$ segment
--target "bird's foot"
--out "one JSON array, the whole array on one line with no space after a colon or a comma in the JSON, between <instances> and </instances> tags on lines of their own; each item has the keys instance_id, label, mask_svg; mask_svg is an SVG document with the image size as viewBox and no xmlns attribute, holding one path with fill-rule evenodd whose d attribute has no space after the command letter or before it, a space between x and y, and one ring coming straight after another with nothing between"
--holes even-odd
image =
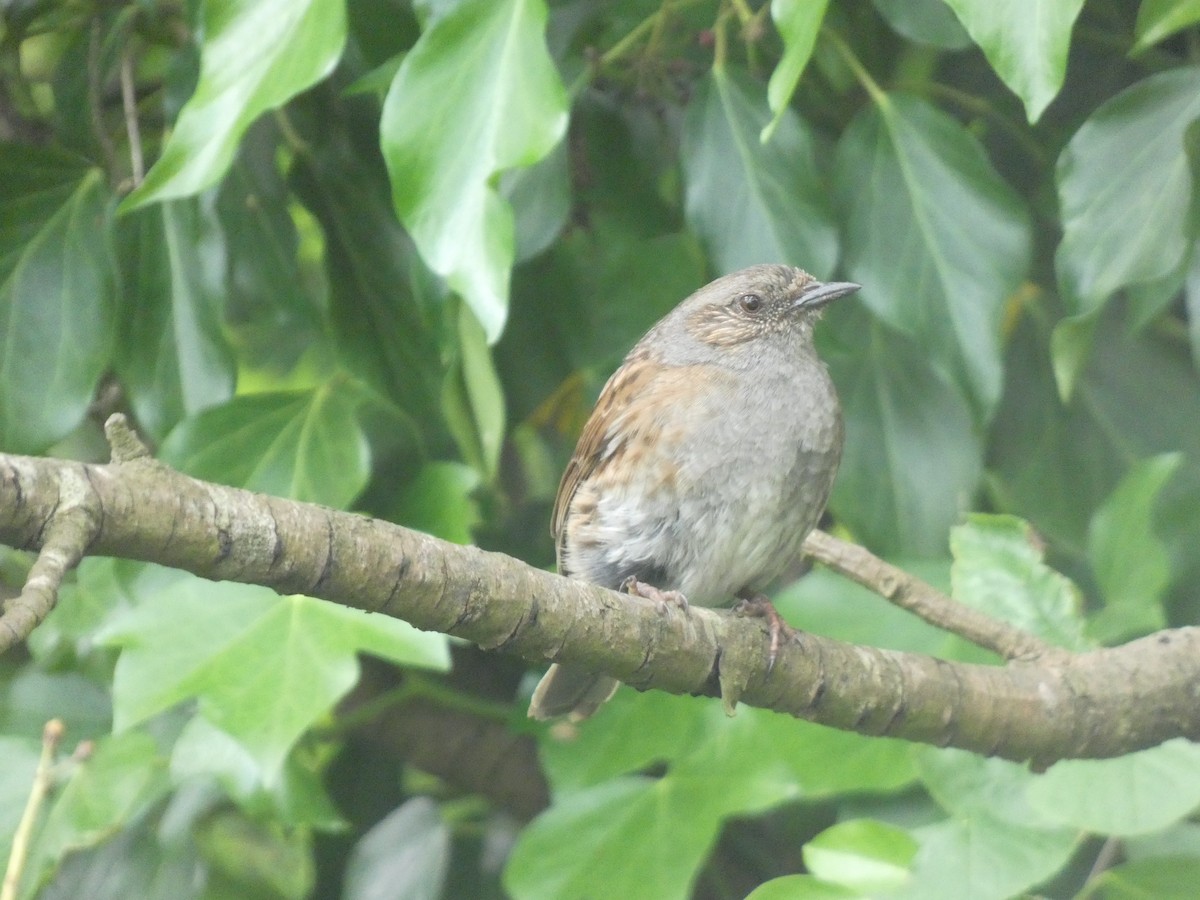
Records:
<instances>
[{"instance_id":1,"label":"bird's foot","mask_svg":"<svg viewBox=\"0 0 1200 900\"><path fill-rule=\"evenodd\" d=\"M630 576L621 584L621 591L632 595L659 602L667 606L674 606L685 612L689 607L689 603L682 592L675 590L662 590L652 585L639 581L636 576Z\"/></svg>"},{"instance_id":2,"label":"bird's foot","mask_svg":"<svg viewBox=\"0 0 1200 900\"><path fill-rule=\"evenodd\" d=\"M784 621L769 599L762 595L756 595L749 597L744 597L732 608L736 615L766 618L768 621L770 642L769 646L767 676L771 674L775 664L782 639L786 637L789 641L799 642L801 638L800 632L794 629Z\"/></svg>"}]
</instances>

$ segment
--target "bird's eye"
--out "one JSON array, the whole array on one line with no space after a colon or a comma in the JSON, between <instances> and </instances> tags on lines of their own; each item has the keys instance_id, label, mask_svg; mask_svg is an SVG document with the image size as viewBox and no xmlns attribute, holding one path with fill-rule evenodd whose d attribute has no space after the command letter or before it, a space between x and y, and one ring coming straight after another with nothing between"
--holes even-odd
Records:
<instances>
[{"instance_id":1,"label":"bird's eye","mask_svg":"<svg viewBox=\"0 0 1200 900\"><path fill-rule=\"evenodd\" d=\"M760 311L764 304L762 298L755 294L745 294L739 297L738 302L740 306L744 311L752 313Z\"/></svg>"}]
</instances>

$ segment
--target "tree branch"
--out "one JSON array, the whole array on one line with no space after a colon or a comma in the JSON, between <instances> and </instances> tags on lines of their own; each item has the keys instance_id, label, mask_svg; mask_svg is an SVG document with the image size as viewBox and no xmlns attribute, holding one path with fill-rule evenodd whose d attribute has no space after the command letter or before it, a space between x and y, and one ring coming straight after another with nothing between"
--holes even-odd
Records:
<instances>
[{"instance_id":1,"label":"tree branch","mask_svg":"<svg viewBox=\"0 0 1200 900\"><path fill-rule=\"evenodd\" d=\"M954 633L1009 660L1068 656L1067 651L1047 644L1036 636L951 599L920 579L880 559L861 546L841 541L821 531L813 531L806 540L802 550L814 559L937 627Z\"/></svg>"},{"instance_id":2,"label":"tree branch","mask_svg":"<svg viewBox=\"0 0 1200 900\"><path fill-rule=\"evenodd\" d=\"M448 543L386 522L191 479L136 453L108 466L0 455L0 542L22 549L41 550L53 533L64 484L87 487L78 503L97 525L86 552L156 562L208 578L262 584L286 594L302 593L404 619L423 629L445 632L534 661L556 660L612 675L639 688L716 695L864 734L887 735L1047 765L1059 759L1115 756L1177 737L1200 738L1200 717L1191 687L1200 679L1200 628L1168 630L1116 648L1011 661L1003 666L969 665L835 641L809 634L781 649L773 672L766 672L768 633L760 621L695 607L683 611L550 574L500 554Z\"/></svg>"}]
</instances>

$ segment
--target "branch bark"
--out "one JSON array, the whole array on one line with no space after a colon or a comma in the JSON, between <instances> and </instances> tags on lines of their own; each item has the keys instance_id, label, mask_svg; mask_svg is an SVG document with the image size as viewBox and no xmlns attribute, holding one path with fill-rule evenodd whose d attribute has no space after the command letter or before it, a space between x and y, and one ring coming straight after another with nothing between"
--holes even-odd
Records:
<instances>
[{"instance_id":1,"label":"branch bark","mask_svg":"<svg viewBox=\"0 0 1200 900\"><path fill-rule=\"evenodd\" d=\"M158 562L211 579L254 583L405 619L423 629L445 632L538 663L551 659L612 675L638 688L716 695L844 729L972 750L1045 766L1059 759L1109 757L1155 745L1176 736L1200 739L1200 717L1193 686L1200 682L1200 627L1164 631L1119 647L1078 654L1062 652L1021 655L1002 666L971 665L839 642L810 634L781 649L773 671L766 672L768 635L764 623L713 609L677 610L535 569L504 555L452 544L382 521L191 479L137 452L123 452L108 466L0 454L0 543L35 552L54 545L65 485L75 486L74 515L92 517L84 553ZM14 642L18 633L0 630L0 650Z\"/></svg>"}]
</instances>

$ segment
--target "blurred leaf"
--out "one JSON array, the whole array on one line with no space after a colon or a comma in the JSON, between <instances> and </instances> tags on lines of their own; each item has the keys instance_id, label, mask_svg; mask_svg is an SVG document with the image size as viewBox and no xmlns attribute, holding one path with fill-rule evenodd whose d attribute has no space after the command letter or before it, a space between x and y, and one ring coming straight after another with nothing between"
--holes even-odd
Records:
<instances>
[{"instance_id":1,"label":"blurred leaf","mask_svg":"<svg viewBox=\"0 0 1200 900\"><path fill-rule=\"evenodd\" d=\"M1102 104L1073 136L1060 157L1056 173L1064 234L1055 257L1060 287L1077 312L1090 312L1104 303L1116 290L1133 283L1156 279L1179 267L1192 246L1197 231L1191 217L1192 173L1184 139L1185 132L1200 114L1200 68L1188 67L1153 74Z\"/></svg>"},{"instance_id":2,"label":"blurred leaf","mask_svg":"<svg viewBox=\"0 0 1200 900\"><path fill-rule=\"evenodd\" d=\"M813 875L826 881L850 887L867 895L886 892L905 884L918 845L906 831L879 821L860 819L842 822L827 829L806 844L803 851L805 866Z\"/></svg>"},{"instance_id":3,"label":"blurred leaf","mask_svg":"<svg viewBox=\"0 0 1200 900\"><path fill-rule=\"evenodd\" d=\"M108 207L109 195L101 173L70 155L0 143L0 275L0 446L13 453L41 452L76 427L85 414L101 375L110 362L115 330L115 288Z\"/></svg>"},{"instance_id":4,"label":"blurred leaf","mask_svg":"<svg viewBox=\"0 0 1200 900\"><path fill-rule=\"evenodd\" d=\"M1185 461L1163 492L1156 515L1157 533L1171 554L1175 584L1190 584L1200 577L1200 557L1193 549L1200 544L1200 425L1200 393L1188 349L1154 330L1130 335L1118 306L1101 314L1094 341L1104 352L1092 354L1069 405L1059 402L1049 371L1044 339L1029 322L1014 334L1005 401L989 439L994 491L1000 508L1019 511L1052 539L1056 548L1084 561L1090 517L1136 460L1166 452L1183 452Z\"/></svg>"},{"instance_id":5,"label":"blurred leaf","mask_svg":"<svg viewBox=\"0 0 1200 900\"><path fill-rule=\"evenodd\" d=\"M68 851L95 846L123 828L161 797L168 789L165 765L153 738L149 734L132 732L104 738L98 741L92 754L72 775L60 791L48 813L30 857L27 876L41 881Z\"/></svg>"},{"instance_id":6,"label":"blurred leaf","mask_svg":"<svg viewBox=\"0 0 1200 900\"><path fill-rule=\"evenodd\" d=\"M225 239L224 280L226 321L236 337L242 368L268 368L286 373L305 352L316 346L324 351L327 340L325 319L328 287L316 265L316 253L307 248L312 236L298 232L298 222L316 231L317 223L305 219L304 212L281 175L279 130L271 119L260 119L246 134L216 197L215 211Z\"/></svg>"},{"instance_id":7,"label":"blurred leaf","mask_svg":"<svg viewBox=\"0 0 1200 900\"><path fill-rule=\"evenodd\" d=\"M541 760L556 795L592 787L618 776L637 772L657 763L669 762L684 757L704 739L704 731L710 719L710 701L699 698L678 697L655 691L642 693L622 688L597 714L567 736L555 731L541 745Z\"/></svg>"},{"instance_id":8,"label":"blurred leaf","mask_svg":"<svg viewBox=\"0 0 1200 900\"><path fill-rule=\"evenodd\" d=\"M873 0L875 7L897 33L910 40L946 50L958 50L971 45L971 39L945 0Z\"/></svg>"},{"instance_id":9,"label":"blurred leaf","mask_svg":"<svg viewBox=\"0 0 1200 900\"><path fill-rule=\"evenodd\" d=\"M1030 238L1028 217L1018 198L993 170L977 141L954 120L918 98L899 94L882 96L852 122L837 145L836 189L845 215L845 264L850 277L864 286L858 296L878 317L914 338L931 361L970 399L977 422L989 418L1001 390L1000 318L1004 302L1019 287L1029 265Z\"/></svg>"},{"instance_id":10,"label":"blurred leaf","mask_svg":"<svg viewBox=\"0 0 1200 900\"><path fill-rule=\"evenodd\" d=\"M128 900L133 897L139 900L221 900L206 877L207 873L191 840L168 843L160 841L152 817L141 817L131 825L118 830L115 835L93 847L69 854L50 882L37 893L37 900Z\"/></svg>"},{"instance_id":11,"label":"blurred leaf","mask_svg":"<svg viewBox=\"0 0 1200 900\"><path fill-rule=\"evenodd\" d=\"M443 391L443 411L448 426L458 445L460 453L481 475L490 481L495 474L504 437L505 417L504 397L483 329L469 306L461 304L458 316L458 356L449 373Z\"/></svg>"},{"instance_id":12,"label":"blurred leaf","mask_svg":"<svg viewBox=\"0 0 1200 900\"><path fill-rule=\"evenodd\" d=\"M473 543L473 530L483 519L478 504L472 496L482 483L478 471L461 463L451 462L433 462L423 466L411 484L406 487L395 517L398 523L459 544Z\"/></svg>"},{"instance_id":13,"label":"blurred leaf","mask_svg":"<svg viewBox=\"0 0 1200 900\"><path fill-rule=\"evenodd\" d=\"M747 895L746 900L859 900L863 895L847 887L822 881L810 875L790 875L773 879L762 884Z\"/></svg>"},{"instance_id":14,"label":"blurred leaf","mask_svg":"<svg viewBox=\"0 0 1200 900\"><path fill-rule=\"evenodd\" d=\"M952 570L953 596L957 600L1043 638L1051 643L1074 650L1088 649L1090 645L1083 637L1082 598L1077 588L1069 579L1045 565L1039 540L1026 522L1011 516L971 514L966 524L952 529L950 543L955 560Z\"/></svg>"},{"instance_id":15,"label":"blurred leaf","mask_svg":"<svg viewBox=\"0 0 1200 900\"><path fill-rule=\"evenodd\" d=\"M93 739L108 733L112 721L108 691L96 682L75 671L48 672L33 666L24 666L11 677L0 683L0 733L29 736L30 740L41 734L49 713L66 724L66 738L72 743L87 739ZM5 832L0 824L0 835Z\"/></svg>"},{"instance_id":16,"label":"blurred leaf","mask_svg":"<svg viewBox=\"0 0 1200 900\"><path fill-rule=\"evenodd\" d=\"M259 819L274 817L285 821L294 827L331 831L343 828L345 823L322 783L326 760L317 758L312 745L300 744L287 755L278 781L264 786L262 769L254 756L243 743L202 717L192 717L181 729L172 749L170 767L171 779L178 785L212 784L215 779L222 791L245 811Z\"/></svg>"},{"instance_id":17,"label":"blurred leaf","mask_svg":"<svg viewBox=\"0 0 1200 900\"><path fill-rule=\"evenodd\" d=\"M914 829L913 833L920 845L913 867L912 876L905 889L888 896L916 900L1009 900L1048 879L1066 865L1078 846L1080 835L1071 830L1041 831L993 819L984 814L967 818L955 819Z\"/></svg>"},{"instance_id":18,"label":"blurred leaf","mask_svg":"<svg viewBox=\"0 0 1200 900\"><path fill-rule=\"evenodd\" d=\"M1135 31L1136 40L1131 52L1137 53L1200 21L1200 0L1143 0L1139 5Z\"/></svg>"},{"instance_id":19,"label":"blurred leaf","mask_svg":"<svg viewBox=\"0 0 1200 900\"><path fill-rule=\"evenodd\" d=\"M162 460L191 476L277 496L345 509L363 489L370 469L366 442L355 416L358 398L342 376L308 392L244 395L185 420L168 437L161 449Z\"/></svg>"},{"instance_id":20,"label":"blurred leaf","mask_svg":"<svg viewBox=\"0 0 1200 900\"><path fill-rule=\"evenodd\" d=\"M521 262L542 252L553 243L567 223L572 201L569 174L567 144L565 140L559 142L549 154L534 165L505 172L500 180L501 192L512 206L515 226L516 261Z\"/></svg>"},{"instance_id":21,"label":"blurred leaf","mask_svg":"<svg viewBox=\"0 0 1200 900\"><path fill-rule=\"evenodd\" d=\"M923 746L914 749L914 754L921 781L935 801L956 819L966 820L981 817L1042 832L1051 830L1059 826L1059 820L1042 815L1027 799L1029 788L1038 779L1027 766L998 758L986 758L966 751Z\"/></svg>"},{"instance_id":22,"label":"blurred leaf","mask_svg":"<svg viewBox=\"0 0 1200 900\"><path fill-rule=\"evenodd\" d=\"M657 779L626 777L613 779L567 797L547 810L523 830L505 871L504 886L517 900L586 896L599 900L607 898L652 897L661 900L689 897L691 882L726 816L760 811L782 801L771 779L756 779L753 772L705 771Z\"/></svg>"},{"instance_id":23,"label":"blurred leaf","mask_svg":"<svg viewBox=\"0 0 1200 900\"><path fill-rule=\"evenodd\" d=\"M155 201L192 195L217 182L229 167L243 133L261 113L280 106L327 75L338 61L346 36L345 4L336 0L236 0L221 4L204 4L203 41L200 76L193 95L181 111L162 154L142 182L121 204L125 211Z\"/></svg>"},{"instance_id":24,"label":"blurred leaf","mask_svg":"<svg viewBox=\"0 0 1200 900\"><path fill-rule=\"evenodd\" d=\"M1051 0L1041 3L1033 10L1022 0L946 0L1003 81L1023 101L1029 122L1036 122L1061 88L1065 75L1072 28L1083 4L1083 0Z\"/></svg>"},{"instance_id":25,"label":"blurred leaf","mask_svg":"<svg viewBox=\"0 0 1200 900\"><path fill-rule=\"evenodd\" d=\"M299 829L280 830L255 822L232 810L221 810L200 822L195 829L195 842L202 856L223 880L227 880L242 896L280 898L287 900L303 900L311 895L315 880L315 864L312 858L308 834Z\"/></svg>"},{"instance_id":26,"label":"blurred leaf","mask_svg":"<svg viewBox=\"0 0 1200 900\"><path fill-rule=\"evenodd\" d=\"M771 15L784 43L784 52L771 76L768 86L768 104L774 116L761 132L761 140L768 141L782 118L811 55L829 0L771 0Z\"/></svg>"},{"instance_id":27,"label":"blurred leaf","mask_svg":"<svg viewBox=\"0 0 1200 900\"><path fill-rule=\"evenodd\" d=\"M1089 624L1089 633L1100 642L1109 642L1163 627L1166 623L1161 601L1170 580L1170 558L1153 530L1153 515L1160 492L1182 461L1181 454L1173 453L1150 458L1134 466L1091 519L1088 537L1088 555L1104 599L1104 607Z\"/></svg>"},{"instance_id":28,"label":"blurred leaf","mask_svg":"<svg viewBox=\"0 0 1200 900\"><path fill-rule=\"evenodd\" d=\"M1200 877L1200 859L1193 857L1175 857L1163 856L1121 864L1101 873L1089 882L1086 888L1078 897L1082 900L1098 896L1108 900L1193 900Z\"/></svg>"},{"instance_id":29,"label":"blurred leaf","mask_svg":"<svg viewBox=\"0 0 1200 900\"><path fill-rule=\"evenodd\" d=\"M355 845L346 869L343 900L380 900L391 897L415 900L438 900L442 897L451 855L451 829L443 820L436 804L428 798L418 797L406 802L371 828Z\"/></svg>"},{"instance_id":30,"label":"blurred leaf","mask_svg":"<svg viewBox=\"0 0 1200 900\"><path fill-rule=\"evenodd\" d=\"M300 596L281 597L267 588L226 582L216 583L181 577L142 602L103 633L102 641L122 647L113 682L115 728L123 731L184 700L198 697L200 715L244 744L262 771L261 781L268 786L278 781L285 757L303 731L328 712L359 678L358 652L367 652L399 664L442 669L449 665L445 636L417 630L403 621Z\"/></svg>"},{"instance_id":31,"label":"blurred leaf","mask_svg":"<svg viewBox=\"0 0 1200 900\"><path fill-rule=\"evenodd\" d=\"M567 128L566 95L544 42L546 11L543 0L466 0L432 23L404 59L384 103L381 125L383 151L391 178L393 203L429 266L464 297L483 326L489 343L498 339L507 315L509 278L514 256L512 211L490 184L497 172L538 162L552 150Z\"/></svg>"},{"instance_id":32,"label":"blurred leaf","mask_svg":"<svg viewBox=\"0 0 1200 900\"><path fill-rule=\"evenodd\" d=\"M827 191L818 176L812 138L799 116L789 109L781 109L772 139L764 145L759 136L772 120L761 86L742 73L718 67L698 87L685 119L681 153L686 184L686 213L689 223L702 239L716 269L728 273L755 263L785 263L801 266L821 280L831 275L837 254L836 233L825 198Z\"/></svg>"},{"instance_id":33,"label":"blurred leaf","mask_svg":"<svg viewBox=\"0 0 1200 900\"><path fill-rule=\"evenodd\" d=\"M302 157L291 172L291 184L322 227L330 291L329 326L333 333L340 364L366 381L429 432L441 425L440 395L444 366L439 356L443 312L442 287L422 263L389 203L386 173L378 154L377 133L366 129L377 122L329 122L338 109L324 93L315 92L295 109L303 135L316 144L313 152Z\"/></svg>"},{"instance_id":34,"label":"blurred leaf","mask_svg":"<svg viewBox=\"0 0 1200 900\"><path fill-rule=\"evenodd\" d=\"M1057 763L1032 783L1028 791L1029 802L1044 818L1089 832L1106 835L1146 834L1159 830L1191 814L1200 804L1200 747L1183 739L1176 739L1153 748L1106 760L1067 760Z\"/></svg>"},{"instance_id":35,"label":"blurred leaf","mask_svg":"<svg viewBox=\"0 0 1200 900\"><path fill-rule=\"evenodd\" d=\"M863 542L884 555L903 553L928 557L945 556L947 531L967 507L979 481L982 463L982 446L965 399L930 368L926 357L907 339L857 314L844 316L837 309L828 317L828 328L838 343L823 351L840 393L846 425L846 442L830 506Z\"/></svg>"},{"instance_id":36,"label":"blurred leaf","mask_svg":"<svg viewBox=\"0 0 1200 900\"><path fill-rule=\"evenodd\" d=\"M155 439L161 439L180 419L230 399L234 388L234 359L222 331L224 285L220 280L225 254L224 242L209 214L193 199L167 202L135 213L117 223L122 260L133 264L123 275L121 312L123 352L115 363L139 422Z\"/></svg>"}]
</instances>

